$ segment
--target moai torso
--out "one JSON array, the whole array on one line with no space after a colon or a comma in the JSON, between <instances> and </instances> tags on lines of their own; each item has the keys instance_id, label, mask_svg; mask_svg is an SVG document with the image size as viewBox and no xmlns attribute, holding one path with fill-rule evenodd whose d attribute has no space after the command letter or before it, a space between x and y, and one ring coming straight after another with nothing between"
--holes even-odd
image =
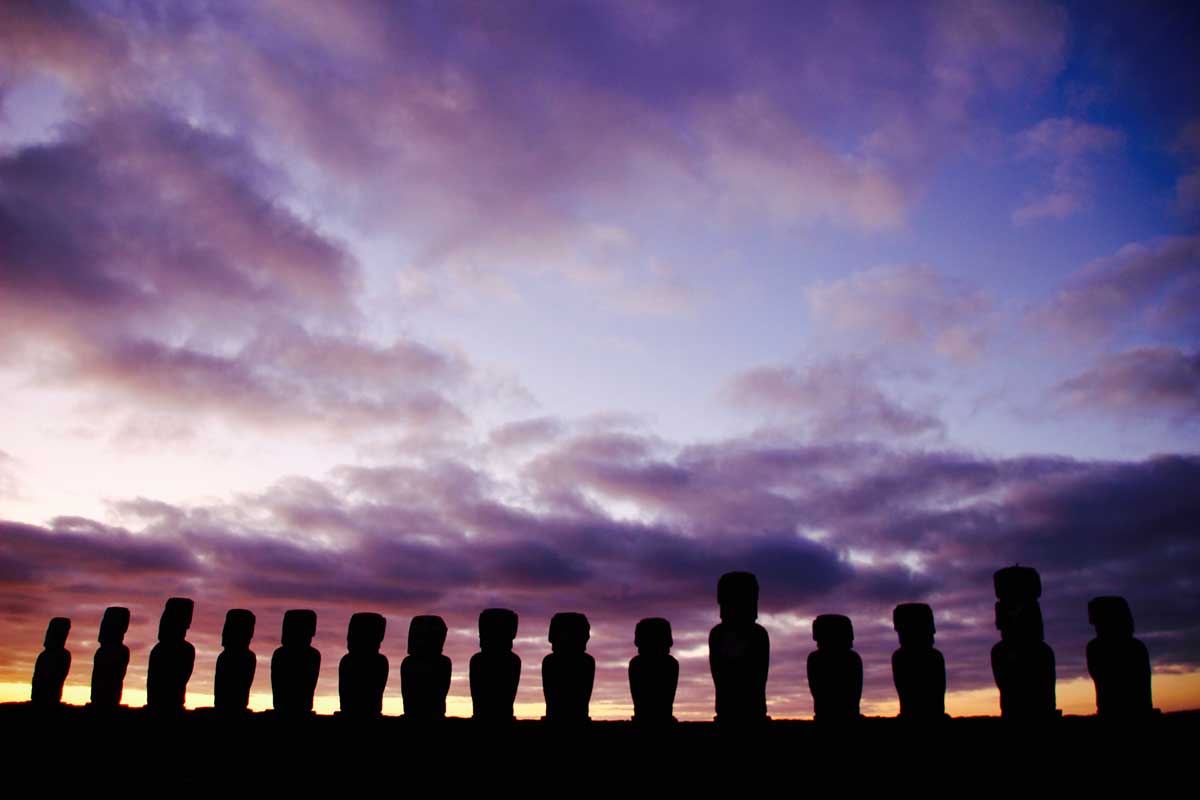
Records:
<instances>
[{"instance_id":1,"label":"moai torso","mask_svg":"<svg viewBox=\"0 0 1200 800\"><path fill-rule=\"evenodd\" d=\"M382 700L386 685L389 667L388 659L380 651L386 628L386 620L382 615L366 612L353 614L350 621L347 636L347 653L339 662L339 696L341 713L354 716L379 716L382 712Z\"/></svg>"},{"instance_id":2,"label":"moai torso","mask_svg":"<svg viewBox=\"0 0 1200 800\"><path fill-rule=\"evenodd\" d=\"M50 620L44 640L44 649L37 658L31 685L31 702L38 706L56 706L61 704L63 687L70 669L71 656L65 645L70 628L70 619L62 617L57 617Z\"/></svg>"},{"instance_id":3,"label":"moai torso","mask_svg":"<svg viewBox=\"0 0 1200 800\"><path fill-rule=\"evenodd\" d=\"M677 688L679 668L677 660L669 654L673 641L670 624L666 619L648 618L640 621L635 628L635 644L639 653L629 662L629 678L631 694L634 706L634 721L641 723L673 722L673 703Z\"/></svg>"},{"instance_id":4,"label":"moai torso","mask_svg":"<svg viewBox=\"0 0 1200 800\"><path fill-rule=\"evenodd\" d=\"M1001 633L1001 641L991 649L991 663L994 677L999 690L1002 717L1019 720L1040 720L1057 716L1055 689L1055 658L1052 650L1044 641L1042 616L1038 602L1041 590L1040 579L1033 569L1026 567L1010 567L998 571L995 576L996 595L996 624Z\"/></svg>"},{"instance_id":5,"label":"moai torso","mask_svg":"<svg viewBox=\"0 0 1200 800\"><path fill-rule=\"evenodd\" d=\"M130 616L128 608L110 607L105 610L100 627L98 639L100 646L94 655L90 700L94 708L109 709L119 707L123 691L123 684L129 661L129 650L122 642L129 626Z\"/></svg>"},{"instance_id":6,"label":"moai torso","mask_svg":"<svg viewBox=\"0 0 1200 800\"><path fill-rule=\"evenodd\" d=\"M1096 692L1097 712L1101 718L1128 719L1153 714L1151 683L1151 667L1148 651L1143 643L1134 637L1134 621L1127 602L1122 597L1098 597L1089 602L1089 621L1096 627L1097 637L1089 642L1086 650L1088 670L1094 682Z\"/></svg>"},{"instance_id":7,"label":"moai torso","mask_svg":"<svg viewBox=\"0 0 1200 800\"><path fill-rule=\"evenodd\" d=\"M273 652L271 663L271 678L274 710L287 714L311 714L320 668L320 652L310 644L315 634L317 618L315 611L295 609L285 612L280 647Z\"/></svg>"},{"instance_id":8,"label":"moai torso","mask_svg":"<svg viewBox=\"0 0 1200 800\"><path fill-rule=\"evenodd\" d=\"M448 629L441 617L427 615L415 617L410 624L408 640L408 655L401 663L401 687L405 716L417 720L432 720L444 718L452 668L451 660L442 653Z\"/></svg>"},{"instance_id":9,"label":"moai torso","mask_svg":"<svg viewBox=\"0 0 1200 800\"><path fill-rule=\"evenodd\" d=\"M193 671L195 655L194 647L185 638L193 617L193 601L186 598L169 598L160 619L158 642L151 651L147 675L147 706L158 711L180 711L184 707L187 684Z\"/></svg>"},{"instance_id":10,"label":"moai torso","mask_svg":"<svg viewBox=\"0 0 1200 800\"><path fill-rule=\"evenodd\" d=\"M227 613L222 632L222 650L217 659L214 680L214 707L220 711L237 712L244 711L248 708L249 695L256 671L256 656L249 648L254 633L255 615L247 609L231 609Z\"/></svg>"},{"instance_id":11,"label":"moai torso","mask_svg":"<svg viewBox=\"0 0 1200 800\"><path fill-rule=\"evenodd\" d=\"M722 621L709 632L709 661L715 689L716 721L729 723L762 721L767 718L766 693L770 647L768 634L764 628L756 623L757 613L758 589L756 578L750 573L733 572L723 575L718 584L718 600Z\"/></svg>"},{"instance_id":12,"label":"moai torso","mask_svg":"<svg viewBox=\"0 0 1200 800\"><path fill-rule=\"evenodd\" d=\"M549 633L552 650L542 661L542 678L547 721L574 723L588 721L590 700L594 683L595 659L585 651L590 635L590 624L584 614L563 611L552 616Z\"/></svg>"},{"instance_id":13,"label":"moai torso","mask_svg":"<svg viewBox=\"0 0 1200 800\"><path fill-rule=\"evenodd\" d=\"M859 717L863 678L863 668L860 656L852 649L853 633L851 621L843 615L820 615L813 620L813 634L819 648L809 655L807 661L808 681L813 698L815 719L819 722L836 722L853 720Z\"/></svg>"},{"instance_id":14,"label":"moai torso","mask_svg":"<svg viewBox=\"0 0 1200 800\"><path fill-rule=\"evenodd\" d=\"M945 664L942 654L933 646L935 630L932 611L927 604L911 603L897 606L894 612L894 627L900 639L900 647L892 655L893 676L900 704L900 718L912 720L931 720L944 718L944 699L946 684Z\"/></svg>"},{"instance_id":15,"label":"moai torso","mask_svg":"<svg viewBox=\"0 0 1200 800\"><path fill-rule=\"evenodd\" d=\"M491 721L505 721L514 719L514 704L521 672L521 659L512 650L518 627L518 618L515 612L505 609L485 609L479 616L480 651L470 659L469 676L474 718Z\"/></svg>"}]
</instances>

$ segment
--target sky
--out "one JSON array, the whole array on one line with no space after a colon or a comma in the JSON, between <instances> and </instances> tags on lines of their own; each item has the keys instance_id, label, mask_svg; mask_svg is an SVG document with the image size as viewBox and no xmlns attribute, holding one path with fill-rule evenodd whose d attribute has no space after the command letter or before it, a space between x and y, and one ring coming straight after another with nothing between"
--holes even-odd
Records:
<instances>
[{"instance_id":1,"label":"sky","mask_svg":"<svg viewBox=\"0 0 1200 800\"><path fill-rule=\"evenodd\" d=\"M637 619L669 617L681 670L676 716L712 717L706 633L717 622L716 579L730 569L756 572L771 649L768 712L780 718L812 715L804 663L817 613L849 614L865 665L864 712L894 714L892 607L902 602L929 602L947 664L950 713L996 713L992 571L1017 562L1041 571L1047 642L1056 650L1059 706L1074 714L1095 709L1084 658L1091 596L1125 595L1153 660L1156 705L1168 709L1200 706L1200 8L1169 2L403 2L9 2L0 5L0 701L23 700L49 617L71 617L69 701L86 702L96 632L104 606L132 609L126 703L144 701L145 666L166 597L196 599L189 706L209 704L222 619L230 607L256 612L254 708L270 707L268 665L286 608L315 608L322 662L317 709L333 712L347 620L357 610L387 615L385 713L401 713L399 670L411 617L439 613L449 624L450 714L470 715L466 662L477 649L477 612L498 605L520 613L518 716L541 716L540 665L553 612L586 612L597 669L592 718L629 717L628 666Z\"/></svg>"}]
</instances>

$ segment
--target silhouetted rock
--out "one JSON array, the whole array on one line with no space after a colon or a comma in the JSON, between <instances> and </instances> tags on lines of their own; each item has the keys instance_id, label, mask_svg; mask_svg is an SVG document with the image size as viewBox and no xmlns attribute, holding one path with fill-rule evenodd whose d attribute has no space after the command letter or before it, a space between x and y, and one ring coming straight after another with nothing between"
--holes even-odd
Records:
<instances>
[{"instance_id":1,"label":"silhouetted rock","mask_svg":"<svg viewBox=\"0 0 1200 800\"><path fill-rule=\"evenodd\" d=\"M91 705L98 709L111 709L119 707L123 691L123 684L129 661L129 649L122 643L130 622L130 610L122 607L109 607L104 612L98 635L99 646L94 657L90 698Z\"/></svg>"},{"instance_id":2,"label":"silhouetted rock","mask_svg":"<svg viewBox=\"0 0 1200 800\"><path fill-rule=\"evenodd\" d=\"M256 621L255 615L247 609L232 609L227 612L222 631L222 651L217 658L214 681L214 707L223 712L238 712L247 710L250 690L256 673L256 656L249 647L253 637Z\"/></svg>"},{"instance_id":3,"label":"silhouetted rock","mask_svg":"<svg viewBox=\"0 0 1200 800\"><path fill-rule=\"evenodd\" d=\"M1095 598L1088 603L1089 622L1095 627L1097 636L1088 643L1086 652L1088 670L1095 684L1097 712L1102 718L1124 720L1144 717L1153 713L1151 682L1151 668L1148 650L1142 642L1134 637L1134 622L1130 608L1123 597L1106 596Z\"/></svg>"},{"instance_id":4,"label":"silhouetted rock","mask_svg":"<svg viewBox=\"0 0 1200 800\"><path fill-rule=\"evenodd\" d=\"M635 628L635 645L639 653L629 662L629 680L634 709L634 721L641 723L657 723L674 722L673 705L678 682L679 666L677 660L669 654L674 641L669 621L662 618L647 618L638 622Z\"/></svg>"},{"instance_id":5,"label":"silhouetted rock","mask_svg":"<svg viewBox=\"0 0 1200 800\"><path fill-rule=\"evenodd\" d=\"M412 719L424 721L444 718L446 710L446 699L450 685L452 665L450 659L442 653L448 631L444 621L440 616L427 615L414 617L410 624L408 635L408 655L401 663L401 686L405 716Z\"/></svg>"},{"instance_id":6,"label":"silhouetted rock","mask_svg":"<svg viewBox=\"0 0 1200 800\"><path fill-rule=\"evenodd\" d=\"M852 649L853 631L851 620L844 615L826 614L815 617L812 625L813 637L819 649L809 654L807 661L808 681L814 704L814 719L819 722L843 722L859 718L863 679L863 667L861 657Z\"/></svg>"},{"instance_id":7,"label":"silhouetted rock","mask_svg":"<svg viewBox=\"0 0 1200 800\"><path fill-rule=\"evenodd\" d=\"M900 704L900 718L917 721L941 719L945 717L944 700L946 684L945 662L943 656L934 646L935 625L932 610L926 603L907 603L896 606L893 617L894 625L901 645L892 655L893 676Z\"/></svg>"},{"instance_id":8,"label":"silhouetted rock","mask_svg":"<svg viewBox=\"0 0 1200 800\"><path fill-rule=\"evenodd\" d=\"M553 651L542 660L542 678L546 709L545 720L562 723L579 723L589 721L589 707L593 686L595 670L595 659L585 651L590 635L590 625L585 614L561 611L553 616L549 628L549 640Z\"/></svg>"},{"instance_id":9,"label":"silhouetted rock","mask_svg":"<svg viewBox=\"0 0 1200 800\"><path fill-rule=\"evenodd\" d=\"M31 702L37 706L48 707L61 705L63 686L70 670L71 656L65 645L71 626L70 618L56 617L49 621L44 640L44 649L37 658L31 684Z\"/></svg>"},{"instance_id":10,"label":"silhouetted rock","mask_svg":"<svg viewBox=\"0 0 1200 800\"><path fill-rule=\"evenodd\" d=\"M995 572L994 583L998 600L995 605L996 625L1001 633L1001 641L991 649L992 670L1000 693L1001 716L1007 719L1022 721L1041 721L1057 717L1055 689L1055 659L1052 649L1044 642L1043 621L1038 599L1041 593L1040 577L1033 568L1013 566Z\"/></svg>"},{"instance_id":11,"label":"silhouetted rock","mask_svg":"<svg viewBox=\"0 0 1200 800\"><path fill-rule=\"evenodd\" d=\"M151 649L147 674L147 707L156 711L181 711L184 706L187 684L194 668L195 648L185 638L192 621L194 604L189 598L172 597L167 600L160 621L157 644Z\"/></svg>"},{"instance_id":12,"label":"silhouetted rock","mask_svg":"<svg viewBox=\"0 0 1200 800\"><path fill-rule=\"evenodd\" d=\"M520 678L521 660L512 650L518 627L518 615L509 609L491 608L480 613L478 623L481 650L470 659L469 676L474 718L487 721L508 721L514 718L513 708Z\"/></svg>"},{"instance_id":13,"label":"silhouetted rock","mask_svg":"<svg viewBox=\"0 0 1200 800\"><path fill-rule=\"evenodd\" d=\"M387 681L389 666L388 659L380 651L386 628L386 620L381 614L368 612L352 614L347 631L347 653L339 662L339 687L340 709L343 714L362 717L379 716L382 712L382 701Z\"/></svg>"},{"instance_id":14,"label":"silhouetted rock","mask_svg":"<svg viewBox=\"0 0 1200 800\"><path fill-rule=\"evenodd\" d=\"M285 612L282 628L281 646L274 651L271 662L271 678L274 710L286 714L307 714L312 712L315 691L320 669L320 652L310 645L316 632L317 616L315 611L294 609Z\"/></svg>"},{"instance_id":15,"label":"silhouetted rock","mask_svg":"<svg viewBox=\"0 0 1200 800\"><path fill-rule=\"evenodd\" d=\"M716 721L724 723L760 722L767 719L766 692L770 652L769 638L765 629L756 623L759 588L755 576L745 572L729 572L720 577L717 590L721 621L709 633L709 661L715 688Z\"/></svg>"}]
</instances>

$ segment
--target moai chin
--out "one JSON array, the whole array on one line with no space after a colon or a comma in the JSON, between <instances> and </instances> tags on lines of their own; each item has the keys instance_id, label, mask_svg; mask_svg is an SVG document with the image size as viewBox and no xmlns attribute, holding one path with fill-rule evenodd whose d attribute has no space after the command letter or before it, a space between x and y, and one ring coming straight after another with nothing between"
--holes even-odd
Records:
<instances>
[{"instance_id":1,"label":"moai chin","mask_svg":"<svg viewBox=\"0 0 1200 800\"><path fill-rule=\"evenodd\" d=\"M42 707L54 707L61 704L63 687L71 666L71 654L65 647L71 624L70 619L63 617L55 617L50 620L44 639L44 649L37 658L31 684L31 701L34 705Z\"/></svg>"},{"instance_id":2,"label":"moai chin","mask_svg":"<svg viewBox=\"0 0 1200 800\"><path fill-rule=\"evenodd\" d=\"M130 613L127 607L110 607L105 610L100 626L98 636L99 646L94 657L90 697L90 705L98 709L115 709L120 705L129 659L129 649L124 645L123 640L130 624Z\"/></svg>"},{"instance_id":3,"label":"moai chin","mask_svg":"<svg viewBox=\"0 0 1200 800\"><path fill-rule=\"evenodd\" d=\"M1023 721L1041 721L1057 717L1055 690L1055 661L1053 651L1044 641L1043 621L1039 603L1041 584L1039 574L1031 567L1014 566L1000 569L994 574L996 626L1001 631L1001 640L991 650L992 669L1000 694L1001 715L1004 719Z\"/></svg>"},{"instance_id":4,"label":"moai chin","mask_svg":"<svg viewBox=\"0 0 1200 800\"><path fill-rule=\"evenodd\" d=\"M193 618L194 602L189 598L172 597L167 600L160 621L157 644L151 649L147 674L147 707L156 711L173 712L182 711L184 707L186 688L194 667L195 649L185 638Z\"/></svg>"},{"instance_id":5,"label":"moai chin","mask_svg":"<svg viewBox=\"0 0 1200 800\"><path fill-rule=\"evenodd\" d=\"M811 627L818 649L809 654L807 661L808 681L813 699L815 720L819 722L843 722L859 719L863 679L863 667L861 657L852 649L853 631L851 620L844 615L827 614L816 616Z\"/></svg>"},{"instance_id":6,"label":"moai chin","mask_svg":"<svg viewBox=\"0 0 1200 800\"><path fill-rule=\"evenodd\" d=\"M339 695L341 712L349 716L368 717L380 716L382 712L382 701L388 675L389 661L380 651L386 630L386 620L380 613L360 612L352 615L347 632L347 653L339 662Z\"/></svg>"},{"instance_id":7,"label":"moai chin","mask_svg":"<svg viewBox=\"0 0 1200 800\"><path fill-rule=\"evenodd\" d=\"M1134 620L1128 604L1123 597L1105 596L1092 599L1088 605L1089 622L1095 627L1097 636L1088 643L1086 651L1088 671L1094 681L1098 715L1103 719L1130 720L1154 714L1151 686L1151 669L1148 651L1144 644L1134 637Z\"/></svg>"},{"instance_id":8,"label":"moai chin","mask_svg":"<svg viewBox=\"0 0 1200 800\"><path fill-rule=\"evenodd\" d=\"M907 603L896 606L893 616L894 628L898 635L900 646L892 655L893 676L900 704L900 718L908 720L918 721L943 719L946 678L944 657L934 646L935 625L932 609L924 603Z\"/></svg>"},{"instance_id":9,"label":"moai chin","mask_svg":"<svg viewBox=\"0 0 1200 800\"><path fill-rule=\"evenodd\" d=\"M559 612L552 617L548 635L552 652L542 660L542 677L546 711L545 720L558 723L580 723L590 721L589 706L594 683L595 659L585 651L590 637L590 624L585 614L572 612Z\"/></svg>"},{"instance_id":10,"label":"moai chin","mask_svg":"<svg viewBox=\"0 0 1200 800\"><path fill-rule=\"evenodd\" d=\"M469 668L469 676L474 719L499 722L510 721L515 717L513 709L521 672L521 658L512 651L518 628L518 615L509 609L491 608L481 612L478 620L480 651L471 657Z\"/></svg>"},{"instance_id":11,"label":"moai chin","mask_svg":"<svg viewBox=\"0 0 1200 800\"><path fill-rule=\"evenodd\" d=\"M669 654L674 641L669 620L661 618L647 618L638 622L635 628L634 643L638 653L629 663L629 680L634 709L634 722L651 724L674 722L673 703L677 689L679 666L677 660Z\"/></svg>"},{"instance_id":12,"label":"moai chin","mask_svg":"<svg viewBox=\"0 0 1200 800\"><path fill-rule=\"evenodd\" d=\"M217 658L214 682L214 708L224 712L244 712L248 706L249 695L256 671L256 656L250 649L257 617L247 609L232 609L227 612L222 631L222 651Z\"/></svg>"},{"instance_id":13,"label":"moai chin","mask_svg":"<svg viewBox=\"0 0 1200 800\"><path fill-rule=\"evenodd\" d=\"M447 626L440 616L424 615L415 617L411 621L408 634L408 654L401 664L401 687L405 718L421 721L439 720L445 717L447 696L451 679L452 661L442 653L447 635Z\"/></svg>"},{"instance_id":14,"label":"moai chin","mask_svg":"<svg viewBox=\"0 0 1200 800\"><path fill-rule=\"evenodd\" d=\"M278 713L306 715L312 712L314 695L320 669L320 652L310 644L316 633L317 617L315 610L293 609L285 612L282 627L281 646L274 651L271 662L271 675L273 707Z\"/></svg>"},{"instance_id":15,"label":"moai chin","mask_svg":"<svg viewBox=\"0 0 1200 800\"><path fill-rule=\"evenodd\" d=\"M716 721L722 723L753 723L767 720L766 691L770 652L769 638L765 629L757 624L759 588L755 575L745 572L731 572L720 576L717 591L721 622L709 632L709 661L715 689Z\"/></svg>"}]
</instances>

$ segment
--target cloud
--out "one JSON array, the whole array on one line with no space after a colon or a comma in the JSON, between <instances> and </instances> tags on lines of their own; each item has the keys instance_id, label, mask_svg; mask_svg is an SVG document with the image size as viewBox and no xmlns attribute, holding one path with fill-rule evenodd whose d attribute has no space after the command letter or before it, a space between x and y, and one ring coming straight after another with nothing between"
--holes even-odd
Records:
<instances>
[{"instance_id":1,"label":"cloud","mask_svg":"<svg viewBox=\"0 0 1200 800\"><path fill-rule=\"evenodd\" d=\"M1097 410L1121 417L1142 415L1152 412L1161 412L1183 422L1194 422L1200 414L1200 352L1189 353L1173 347L1159 346L1133 349L1105 355L1091 368L1056 385L1053 390L1060 403L1068 408Z\"/></svg>"},{"instance_id":2,"label":"cloud","mask_svg":"<svg viewBox=\"0 0 1200 800\"><path fill-rule=\"evenodd\" d=\"M1093 191L1092 180L1093 162L1096 158L1120 148L1125 140L1124 134L1113 128L1084 122L1068 117L1046 118L1018 135L1018 159L1048 163L1053 166L1050 191L1028 201L1025 205L1013 212L1012 219L1015 224L1022 225L1047 218L1064 219L1085 208L1089 204Z\"/></svg>"}]
</instances>

